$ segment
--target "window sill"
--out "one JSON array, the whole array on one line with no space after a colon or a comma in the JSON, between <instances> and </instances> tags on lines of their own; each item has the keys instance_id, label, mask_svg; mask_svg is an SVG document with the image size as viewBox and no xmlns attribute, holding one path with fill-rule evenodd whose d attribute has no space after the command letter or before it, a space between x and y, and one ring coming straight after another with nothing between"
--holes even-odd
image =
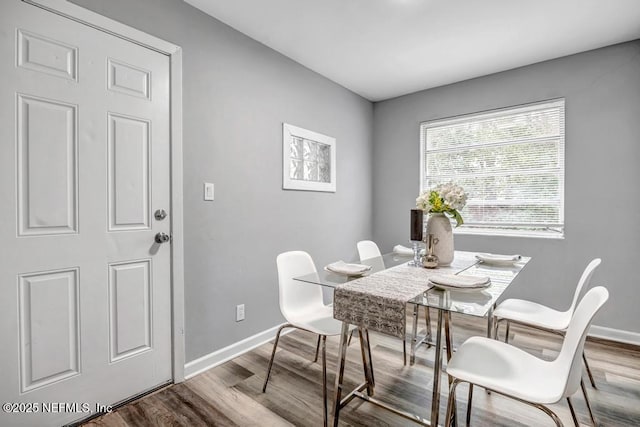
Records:
<instances>
[{"instance_id":1,"label":"window sill","mask_svg":"<svg viewBox=\"0 0 640 427\"><path fill-rule=\"evenodd\" d=\"M469 235L488 236L492 237L496 236L505 237L532 238L542 239L563 240L564 238L564 232L550 231L517 230L510 230L486 228L480 228L472 229L462 226L458 228L453 229L455 235Z\"/></svg>"}]
</instances>

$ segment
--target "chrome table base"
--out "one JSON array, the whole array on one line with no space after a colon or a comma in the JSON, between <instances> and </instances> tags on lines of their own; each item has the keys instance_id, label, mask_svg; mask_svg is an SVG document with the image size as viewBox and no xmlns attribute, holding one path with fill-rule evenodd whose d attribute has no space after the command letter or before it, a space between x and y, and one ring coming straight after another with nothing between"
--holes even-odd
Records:
<instances>
[{"instance_id":1,"label":"chrome table base","mask_svg":"<svg viewBox=\"0 0 640 427\"><path fill-rule=\"evenodd\" d=\"M368 330L362 327L358 328L365 381L343 397L343 384L349 335L349 325L343 322L338 355L338 368L335 383L333 407L333 426L338 427L340 411L356 397L381 407L407 419L426 426L437 426L439 415L440 391L440 379L442 372L442 354L444 347L444 341L446 341L447 359L451 357L450 313L438 309L435 351L434 375L430 421L414 414L397 408L374 397L375 391L375 381ZM416 346L423 342L413 338L411 344L411 353L412 365L414 360ZM417 305L414 309L413 331L414 337L417 329ZM430 328L427 328L427 335L430 339ZM443 325L445 330L444 340L442 335Z\"/></svg>"}]
</instances>

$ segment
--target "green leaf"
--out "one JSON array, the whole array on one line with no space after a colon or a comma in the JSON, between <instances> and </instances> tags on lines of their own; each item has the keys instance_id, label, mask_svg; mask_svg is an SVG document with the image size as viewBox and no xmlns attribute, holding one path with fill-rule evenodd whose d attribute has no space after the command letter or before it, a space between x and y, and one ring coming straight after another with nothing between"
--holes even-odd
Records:
<instances>
[{"instance_id":1,"label":"green leaf","mask_svg":"<svg viewBox=\"0 0 640 427\"><path fill-rule=\"evenodd\" d=\"M456 228L464 223L463 219L458 211L454 209L450 211L456 221Z\"/></svg>"}]
</instances>

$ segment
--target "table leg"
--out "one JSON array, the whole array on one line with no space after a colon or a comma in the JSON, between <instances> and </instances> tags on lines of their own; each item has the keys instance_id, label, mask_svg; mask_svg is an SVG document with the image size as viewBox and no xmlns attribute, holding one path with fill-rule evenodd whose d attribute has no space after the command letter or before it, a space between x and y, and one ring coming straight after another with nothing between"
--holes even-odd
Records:
<instances>
[{"instance_id":1,"label":"table leg","mask_svg":"<svg viewBox=\"0 0 640 427\"><path fill-rule=\"evenodd\" d=\"M452 347L453 349L450 328L451 330L451 313L447 312L444 319L445 325L445 342L446 348L447 362L451 360L452 354Z\"/></svg>"},{"instance_id":2,"label":"table leg","mask_svg":"<svg viewBox=\"0 0 640 427\"><path fill-rule=\"evenodd\" d=\"M424 306L425 315L426 329L426 337L427 341L432 341L431 322L430 315L430 311L428 306Z\"/></svg>"},{"instance_id":3,"label":"table leg","mask_svg":"<svg viewBox=\"0 0 640 427\"><path fill-rule=\"evenodd\" d=\"M446 312L444 316L445 326L445 342L446 348L447 362L449 362L452 356L452 352L453 346L451 336L451 312ZM452 404L454 409L452 417L452 425L457 426L456 414L455 407L456 409L456 404L455 400ZM453 381L453 377L448 374L448 383L450 388ZM448 421L449 420L445 421L445 426Z\"/></svg>"},{"instance_id":4,"label":"table leg","mask_svg":"<svg viewBox=\"0 0 640 427\"><path fill-rule=\"evenodd\" d=\"M345 322L343 322L340 338L340 342L338 355L339 355L337 367L337 372L335 382L334 396L333 413L333 423L334 427L338 427L339 413L341 408L340 405L342 394L343 379L346 360L347 343L349 331L349 325Z\"/></svg>"},{"instance_id":5,"label":"table leg","mask_svg":"<svg viewBox=\"0 0 640 427\"><path fill-rule=\"evenodd\" d=\"M487 338L498 339L497 335L498 331L498 324L497 320L493 316L493 312L496 307L495 303L490 306L488 313L487 326ZM467 414L467 419L470 419L471 404L472 394L473 387L470 385L468 409ZM488 390L486 390L487 395L492 393Z\"/></svg>"},{"instance_id":6,"label":"table leg","mask_svg":"<svg viewBox=\"0 0 640 427\"><path fill-rule=\"evenodd\" d=\"M365 329L365 334L367 342L367 350L369 363L370 373L371 383L372 381L372 386L375 387L375 380L374 371L371 353L370 341L369 336L368 329Z\"/></svg>"},{"instance_id":7,"label":"table leg","mask_svg":"<svg viewBox=\"0 0 640 427\"><path fill-rule=\"evenodd\" d=\"M416 351L418 320L419 311L418 310L419 306L416 304L412 304L413 308L412 329L411 335L410 352L410 366L414 365L415 361L415 355Z\"/></svg>"},{"instance_id":8,"label":"table leg","mask_svg":"<svg viewBox=\"0 0 640 427\"><path fill-rule=\"evenodd\" d=\"M487 327L487 336L488 338L492 338L493 333L493 321L494 323L493 316L493 312L495 308L496 304L492 304L494 305L491 305L488 312Z\"/></svg>"},{"instance_id":9,"label":"table leg","mask_svg":"<svg viewBox=\"0 0 640 427\"><path fill-rule=\"evenodd\" d=\"M430 420L432 426L438 426L440 394L440 379L442 368L442 361L441 359L443 347L442 338L443 316L443 310L438 309L437 321L436 342L434 369L434 375L432 397L431 419Z\"/></svg>"},{"instance_id":10,"label":"table leg","mask_svg":"<svg viewBox=\"0 0 640 427\"><path fill-rule=\"evenodd\" d=\"M374 387L373 370L371 360L370 346L368 336L368 331L361 327L358 328L361 347L361 353L362 357L364 374L367 385L367 393L370 397L374 395Z\"/></svg>"}]
</instances>

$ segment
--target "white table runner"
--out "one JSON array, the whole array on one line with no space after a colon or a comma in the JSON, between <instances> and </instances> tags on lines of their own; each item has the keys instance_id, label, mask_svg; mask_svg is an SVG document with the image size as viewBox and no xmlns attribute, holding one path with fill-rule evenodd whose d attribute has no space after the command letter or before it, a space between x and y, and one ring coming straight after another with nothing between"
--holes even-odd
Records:
<instances>
[{"instance_id":1,"label":"white table runner","mask_svg":"<svg viewBox=\"0 0 640 427\"><path fill-rule=\"evenodd\" d=\"M454 274L476 263L477 259L470 257L457 257L450 266L430 270L425 268L415 267L404 264L367 276L337 286L334 293L334 318L355 325L404 339L406 332L406 306L407 302L431 288L428 279L431 275L446 273Z\"/></svg>"}]
</instances>

